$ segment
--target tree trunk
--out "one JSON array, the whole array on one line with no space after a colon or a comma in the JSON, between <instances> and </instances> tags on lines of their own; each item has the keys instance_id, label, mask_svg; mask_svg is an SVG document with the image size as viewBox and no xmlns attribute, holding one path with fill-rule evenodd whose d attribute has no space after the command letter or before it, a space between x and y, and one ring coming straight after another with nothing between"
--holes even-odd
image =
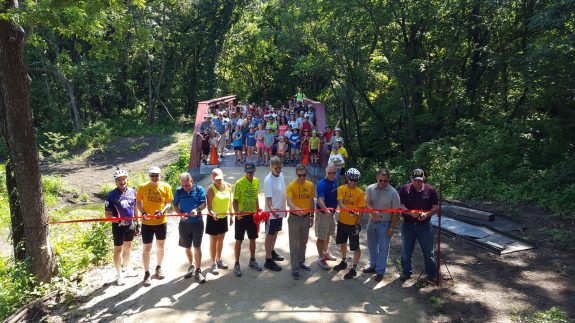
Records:
<instances>
[{"instance_id":1,"label":"tree trunk","mask_svg":"<svg viewBox=\"0 0 575 323\"><path fill-rule=\"evenodd\" d=\"M155 109L153 97L152 71L151 68L150 56L147 52L146 56L147 56L146 60L147 64L148 84L148 110L147 121L148 125L152 125L154 124L155 116Z\"/></svg>"},{"instance_id":2,"label":"tree trunk","mask_svg":"<svg viewBox=\"0 0 575 323\"><path fill-rule=\"evenodd\" d=\"M20 200L18 195L18 191L16 187L17 182L14 176L14 172L12 163L9 159L6 165L6 184L9 197L11 228L11 235L13 244L14 258L18 260L25 260L26 255L25 244L25 238L23 214L20 205Z\"/></svg>"},{"instance_id":3,"label":"tree trunk","mask_svg":"<svg viewBox=\"0 0 575 323\"><path fill-rule=\"evenodd\" d=\"M10 20L2 19L0 23L0 97L4 125L8 154L12 163L18 196L27 203L20 203L23 219L26 253L29 263L30 270L39 281L48 282L56 272L56 265L48 239L47 213L44 205L38 154L35 139L32 114L28 101L28 87L30 81L23 58L24 36L24 31ZM17 0L5 0L0 8L0 13L6 13L7 9L17 8Z\"/></svg>"},{"instance_id":4,"label":"tree trunk","mask_svg":"<svg viewBox=\"0 0 575 323\"><path fill-rule=\"evenodd\" d=\"M72 110L75 131L80 132L82 127L82 123L80 113L78 109L73 87L70 81L66 78L64 74L63 74L55 68L52 68L51 71L57 78L68 95L70 101L70 105Z\"/></svg>"}]
</instances>

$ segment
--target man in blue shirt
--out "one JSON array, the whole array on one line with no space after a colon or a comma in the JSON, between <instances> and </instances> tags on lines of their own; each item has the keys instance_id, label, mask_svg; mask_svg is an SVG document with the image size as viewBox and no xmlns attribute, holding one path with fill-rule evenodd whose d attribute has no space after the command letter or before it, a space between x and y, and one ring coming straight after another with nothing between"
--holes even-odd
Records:
<instances>
[{"instance_id":1,"label":"man in blue shirt","mask_svg":"<svg viewBox=\"0 0 575 323\"><path fill-rule=\"evenodd\" d=\"M229 122L230 121L225 118L224 119L224 114L222 111L218 112L218 116L213 122L213 124L216 130L221 136L219 141L218 142L218 154L220 155L220 159L224 157L223 153L225 147L227 143L227 138L229 137L228 133L229 129Z\"/></svg>"},{"instance_id":2,"label":"man in blue shirt","mask_svg":"<svg viewBox=\"0 0 575 323\"><path fill-rule=\"evenodd\" d=\"M181 217L179 225L179 245L184 248L190 265L187 272L184 277L191 278L193 274L199 283L203 283L206 281L201 272L201 245L204 229L204 224L201 211L206 208L206 196L204 188L198 184L194 185L192 177L189 173L185 172L180 175L179 179L181 184L176 190L174 195L173 206L176 213L181 214L187 214L190 216ZM193 255L191 248L193 244L194 250ZM195 267L194 264L194 256L195 258Z\"/></svg>"},{"instance_id":3,"label":"man in blue shirt","mask_svg":"<svg viewBox=\"0 0 575 323\"><path fill-rule=\"evenodd\" d=\"M316 208L321 210L317 211L316 217L315 232L317 239L316 245L317 247L319 258L317 262L318 266L323 269L329 270L330 268L326 261L334 261L338 259L329 253L329 237L335 233L335 222L334 218L335 210L338 206L337 197L337 190L338 186L336 177L337 173L337 168L333 165L329 165L326 169L326 176L317 183L317 203ZM332 210L324 210L329 207Z\"/></svg>"},{"instance_id":4,"label":"man in blue shirt","mask_svg":"<svg viewBox=\"0 0 575 323\"><path fill-rule=\"evenodd\" d=\"M299 131L298 127L293 129L293 133L289 138L291 154L291 161L297 163L300 159L300 150L301 136L299 135Z\"/></svg>"},{"instance_id":5,"label":"man in blue shirt","mask_svg":"<svg viewBox=\"0 0 575 323\"><path fill-rule=\"evenodd\" d=\"M131 220L134 216L138 216L137 208L135 208L136 198L136 191L132 188L128 187L128 172L119 168L114 172L113 177L117 187L107 194L105 201L105 214L107 218L114 217L124 219L112 222L112 229L114 244L114 254L113 259L116 272L116 281L117 285L124 285L123 279L130 261L131 243L136 232L136 221Z\"/></svg>"}]
</instances>

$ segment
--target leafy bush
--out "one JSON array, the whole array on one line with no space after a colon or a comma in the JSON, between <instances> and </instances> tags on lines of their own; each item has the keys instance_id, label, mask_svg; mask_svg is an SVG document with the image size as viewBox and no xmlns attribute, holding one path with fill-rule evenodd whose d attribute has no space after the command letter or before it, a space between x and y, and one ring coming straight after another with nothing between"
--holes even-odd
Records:
<instances>
[{"instance_id":1,"label":"leafy bush","mask_svg":"<svg viewBox=\"0 0 575 323\"><path fill-rule=\"evenodd\" d=\"M572 321L570 321L566 312L559 308L554 306L548 310L535 312L532 319L529 320L529 322L536 323L568 323Z\"/></svg>"}]
</instances>

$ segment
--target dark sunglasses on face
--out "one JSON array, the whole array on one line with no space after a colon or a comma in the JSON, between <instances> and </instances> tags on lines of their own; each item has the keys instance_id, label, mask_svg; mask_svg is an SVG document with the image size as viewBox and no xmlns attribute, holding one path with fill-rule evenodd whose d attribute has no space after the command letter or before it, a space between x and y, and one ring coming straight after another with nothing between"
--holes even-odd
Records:
<instances>
[{"instance_id":1,"label":"dark sunglasses on face","mask_svg":"<svg viewBox=\"0 0 575 323\"><path fill-rule=\"evenodd\" d=\"M335 172L328 172L328 175L334 175L337 173Z\"/></svg>"},{"instance_id":2,"label":"dark sunglasses on face","mask_svg":"<svg viewBox=\"0 0 575 323\"><path fill-rule=\"evenodd\" d=\"M385 183L389 181L387 180L378 180L378 182L383 183Z\"/></svg>"},{"instance_id":3,"label":"dark sunglasses on face","mask_svg":"<svg viewBox=\"0 0 575 323\"><path fill-rule=\"evenodd\" d=\"M354 182L358 182L358 179L349 179L349 181Z\"/></svg>"},{"instance_id":4,"label":"dark sunglasses on face","mask_svg":"<svg viewBox=\"0 0 575 323\"><path fill-rule=\"evenodd\" d=\"M150 174L149 176L153 178L159 177L161 175L157 174Z\"/></svg>"},{"instance_id":5,"label":"dark sunglasses on face","mask_svg":"<svg viewBox=\"0 0 575 323\"><path fill-rule=\"evenodd\" d=\"M306 174L297 174L298 177L305 177L308 175Z\"/></svg>"}]
</instances>

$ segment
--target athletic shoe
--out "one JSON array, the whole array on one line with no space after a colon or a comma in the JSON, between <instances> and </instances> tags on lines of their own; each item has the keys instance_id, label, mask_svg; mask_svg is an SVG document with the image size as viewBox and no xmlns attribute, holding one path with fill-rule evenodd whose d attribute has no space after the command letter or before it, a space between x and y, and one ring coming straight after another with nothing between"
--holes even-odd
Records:
<instances>
[{"instance_id":1,"label":"athletic shoe","mask_svg":"<svg viewBox=\"0 0 575 323\"><path fill-rule=\"evenodd\" d=\"M309 266L304 263L300 263L299 266L299 268L303 269L307 271L309 271L312 269Z\"/></svg>"},{"instance_id":2,"label":"athletic shoe","mask_svg":"<svg viewBox=\"0 0 575 323\"><path fill-rule=\"evenodd\" d=\"M146 272L144 277L143 284L143 285L147 287L151 285L151 276L149 272Z\"/></svg>"},{"instance_id":3,"label":"athletic shoe","mask_svg":"<svg viewBox=\"0 0 575 323\"><path fill-rule=\"evenodd\" d=\"M383 278L383 274L376 274L375 281L380 282Z\"/></svg>"},{"instance_id":4,"label":"athletic shoe","mask_svg":"<svg viewBox=\"0 0 575 323\"><path fill-rule=\"evenodd\" d=\"M157 266L155 270L155 278L160 280L165 278L165 276L163 275L161 267Z\"/></svg>"},{"instance_id":5,"label":"athletic shoe","mask_svg":"<svg viewBox=\"0 0 575 323\"><path fill-rule=\"evenodd\" d=\"M299 280L299 272L295 271L292 271L291 275L294 280Z\"/></svg>"},{"instance_id":6,"label":"athletic shoe","mask_svg":"<svg viewBox=\"0 0 575 323\"><path fill-rule=\"evenodd\" d=\"M272 260L277 261L283 261L285 258L282 256L276 253L275 250L272 250Z\"/></svg>"},{"instance_id":7,"label":"athletic shoe","mask_svg":"<svg viewBox=\"0 0 575 323\"><path fill-rule=\"evenodd\" d=\"M229 268L228 265L223 262L223 259L222 261L221 259L216 262L217 266L217 268L227 270Z\"/></svg>"},{"instance_id":8,"label":"athletic shoe","mask_svg":"<svg viewBox=\"0 0 575 323\"><path fill-rule=\"evenodd\" d=\"M329 253L324 253L323 258L327 261L335 261L338 259L332 255L328 252Z\"/></svg>"},{"instance_id":9,"label":"athletic shoe","mask_svg":"<svg viewBox=\"0 0 575 323\"><path fill-rule=\"evenodd\" d=\"M116 284L119 286L121 286L125 285L124 278L122 274L121 273L117 273L116 276Z\"/></svg>"},{"instance_id":10,"label":"athletic shoe","mask_svg":"<svg viewBox=\"0 0 575 323\"><path fill-rule=\"evenodd\" d=\"M202 274L200 269L197 269L195 272L195 277L196 281L197 281L201 284L206 282L206 280L204 276Z\"/></svg>"},{"instance_id":11,"label":"athletic shoe","mask_svg":"<svg viewBox=\"0 0 575 323\"><path fill-rule=\"evenodd\" d=\"M218 267L216 263L213 263L210 268L211 269L211 273L215 275L218 275L219 274Z\"/></svg>"},{"instance_id":12,"label":"athletic shoe","mask_svg":"<svg viewBox=\"0 0 575 323\"><path fill-rule=\"evenodd\" d=\"M240 265L238 264L237 263L234 267L234 275L238 277L242 275Z\"/></svg>"},{"instance_id":13,"label":"athletic shoe","mask_svg":"<svg viewBox=\"0 0 575 323\"><path fill-rule=\"evenodd\" d=\"M184 276L184 278L188 279L192 277L194 273L195 269L195 267L193 264L189 266L188 270Z\"/></svg>"},{"instance_id":14,"label":"athletic shoe","mask_svg":"<svg viewBox=\"0 0 575 323\"><path fill-rule=\"evenodd\" d=\"M327 263L325 259L323 258L317 260L317 263L319 267L325 270L330 270L331 268Z\"/></svg>"},{"instance_id":15,"label":"athletic shoe","mask_svg":"<svg viewBox=\"0 0 575 323\"><path fill-rule=\"evenodd\" d=\"M404 282L411 278L411 274L410 273L406 273L402 272L399 278L400 280Z\"/></svg>"},{"instance_id":16,"label":"athletic shoe","mask_svg":"<svg viewBox=\"0 0 575 323\"><path fill-rule=\"evenodd\" d=\"M338 271L343 270L347 268L347 264L343 259L339 264L334 267L333 266L333 270Z\"/></svg>"},{"instance_id":17,"label":"athletic shoe","mask_svg":"<svg viewBox=\"0 0 575 323\"><path fill-rule=\"evenodd\" d=\"M283 269L272 260L266 260L264 267L270 270L274 271L278 271L278 272L282 270Z\"/></svg>"},{"instance_id":18,"label":"athletic shoe","mask_svg":"<svg viewBox=\"0 0 575 323\"><path fill-rule=\"evenodd\" d=\"M249 268L250 267L256 270L257 271L262 271L262 267L258 264L256 260L250 260L249 264Z\"/></svg>"},{"instance_id":19,"label":"athletic shoe","mask_svg":"<svg viewBox=\"0 0 575 323\"><path fill-rule=\"evenodd\" d=\"M375 273L375 268L374 268L370 266L370 267L365 268L363 269L363 273L368 274Z\"/></svg>"},{"instance_id":20,"label":"athletic shoe","mask_svg":"<svg viewBox=\"0 0 575 323\"><path fill-rule=\"evenodd\" d=\"M123 277L128 278L133 277L137 277L138 275L135 271L124 268L123 270L122 268L122 273Z\"/></svg>"},{"instance_id":21,"label":"athletic shoe","mask_svg":"<svg viewBox=\"0 0 575 323\"><path fill-rule=\"evenodd\" d=\"M356 270L353 268L352 268L344 275L344 279L350 279L354 278L357 274Z\"/></svg>"}]
</instances>

